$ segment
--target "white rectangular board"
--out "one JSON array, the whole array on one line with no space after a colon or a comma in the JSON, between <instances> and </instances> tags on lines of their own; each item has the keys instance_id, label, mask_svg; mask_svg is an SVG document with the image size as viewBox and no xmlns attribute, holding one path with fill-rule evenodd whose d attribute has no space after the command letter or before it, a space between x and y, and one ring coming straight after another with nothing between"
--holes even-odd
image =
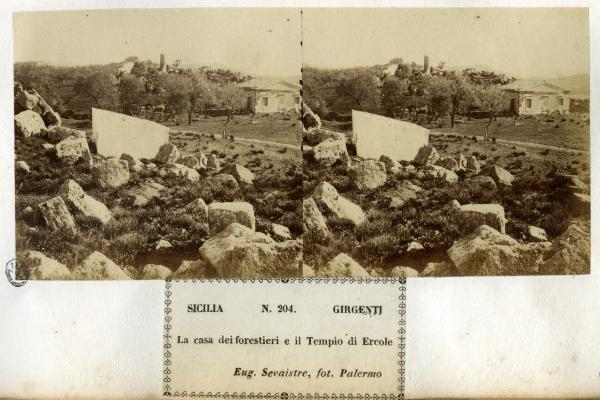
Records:
<instances>
[{"instance_id":1,"label":"white rectangular board","mask_svg":"<svg viewBox=\"0 0 600 400\"><path fill-rule=\"evenodd\" d=\"M412 161L421 147L428 144L429 134L429 130L414 124L360 111L352 110L353 142L356 147L357 155L364 158L368 158L379 159L380 155L385 155L396 161Z\"/></svg>"},{"instance_id":2,"label":"white rectangular board","mask_svg":"<svg viewBox=\"0 0 600 400\"><path fill-rule=\"evenodd\" d=\"M98 154L111 157L119 157L124 153L128 154L138 159L143 158L151 159L155 157L159 149L163 144L168 143L169 137L169 131L168 127L162 125L151 121L141 119L118 113L100 109L92 108L92 123L93 137L96 144Z\"/></svg>"}]
</instances>

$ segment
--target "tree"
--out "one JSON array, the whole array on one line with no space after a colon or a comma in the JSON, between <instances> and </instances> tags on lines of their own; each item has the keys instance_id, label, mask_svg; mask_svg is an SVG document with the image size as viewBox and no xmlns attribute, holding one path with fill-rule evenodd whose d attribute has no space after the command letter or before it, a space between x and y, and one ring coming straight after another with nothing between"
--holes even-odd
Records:
<instances>
[{"instance_id":1,"label":"tree","mask_svg":"<svg viewBox=\"0 0 600 400\"><path fill-rule=\"evenodd\" d=\"M214 100L214 96L211 85L206 78L197 73L188 73L186 74L171 74L167 75L166 84L167 102L172 109L177 112L186 112L188 116L188 124L191 125L193 112L198 103L205 104Z\"/></svg>"},{"instance_id":2,"label":"tree","mask_svg":"<svg viewBox=\"0 0 600 400\"><path fill-rule=\"evenodd\" d=\"M351 77L342 79L336 89L337 95L351 100L358 110L371 111L378 109L378 104L379 94L374 75L373 75L366 71L357 71Z\"/></svg>"},{"instance_id":3,"label":"tree","mask_svg":"<svg viewBox=\"0 0 600 400\"><path fill-rule=\"evenodd\" d=\"M143 87L142 83L138 77L132 74L128 74L121 77L119 83L118 88L119 96L119 100L122 112L129 115L133 115L132 106L137 103Z\"/></svg>"},{"instance_id":4,"label":"tree","mask_svg":"<svg viewBox=\"0 0 600 400\"><path fill-rule=\"evenodd\" d=\"M118 94L117 92L116 79L113 73L106 71L99 71L86 76L80 76L76 81L74 87L74 91L77 95L86 96L92 98L97 106L107 109L112 109L117 101Z\"/></svg>"},{"instance_id":5,"label":"tree","mask_svg":"<svg viewBox=\"0 0 600 400\"><path fill-rule=\"evenodd\" d=\"M130 72L132 74L139 77L145 77L149 70L149 62L147 61L135 61L133 66Z\"/></svg>"},{"instance_id":6,"label":"tree","mask_svg":"<svg viewBox=\"0 0 600 400\"><path fill-rule=\"evenodd\" d=\"M407 96L408 84L404 81L397 78L389 78L384 81L381 96L382 97L381 102L385 115L392 117L397 118L405 104L406 94Z\"/></svg>"},{"instance_id":7,"label":"tree","mask_svg":"<svg viewBox=\"0 0 600 400\"><path fill-rule=\"evenodd\" d=\"M489 118L485 128L485 140L488 141L489 129L493 120L502 112L508 109L510 102L510 98L505 91L496 86L489 86L487 87L479 87L477 90L477 98L480 105L483 110L489 111Z\"/></svg>"}]
</instances>

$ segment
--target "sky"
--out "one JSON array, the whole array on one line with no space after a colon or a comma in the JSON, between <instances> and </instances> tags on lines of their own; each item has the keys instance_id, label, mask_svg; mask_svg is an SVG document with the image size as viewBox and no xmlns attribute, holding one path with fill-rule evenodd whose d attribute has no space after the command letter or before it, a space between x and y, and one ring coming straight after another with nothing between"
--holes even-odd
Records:
<instances>
[{"instance_id":1,"label":"sky","mask_svg":"<svg viewBox=\"0 0 600 400\"><path fill-rule=\"evenodd\" d=\"M429 55L431 66L445 60L449 66L484 66L523 78L553 78L567 75L589 73L589 25L587 8L551 8L439 9L431 8L407 9L305 9L303 13L303 60L306 64L325 67L344 67L383 64L396 57L422 64L424 55Z\"/></svg>"},{"instance_id":2,"label":"sky","mask_svg":"<svg viewBox=\"0 0 600 400\"><path fill-rule=\"evenodd\" d=\"M217 64L254 75L291 76L300 74L301 62L301 24L299 9L157 9L151 10L111 10L28 12L15 13L13 17L14 31L14 62L35 61L58 65L78 65L103 64L122 61L129 56L138 56L141 60L150 59L158 63L161 52L165 53L168 64L180 59L190 63L206 63Z\"/></svg>"}]
</instances>

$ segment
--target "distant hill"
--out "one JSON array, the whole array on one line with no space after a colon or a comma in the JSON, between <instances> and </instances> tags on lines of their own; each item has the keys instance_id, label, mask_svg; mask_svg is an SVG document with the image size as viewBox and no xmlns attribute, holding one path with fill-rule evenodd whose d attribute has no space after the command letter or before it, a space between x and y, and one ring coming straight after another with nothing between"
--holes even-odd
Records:
<instances>
[{"instance_id":1,"label":"distant hill","mask_svg":"<svg viewBox=\"0 0 600 400\"><path fill-rule=\"evenodd\" d=\"M546 80L549 82L564 88L570 90L573 97L584 98L589 98L590 94L590 74L578 74L554 79Z\"/></svg>"}]
</instances>

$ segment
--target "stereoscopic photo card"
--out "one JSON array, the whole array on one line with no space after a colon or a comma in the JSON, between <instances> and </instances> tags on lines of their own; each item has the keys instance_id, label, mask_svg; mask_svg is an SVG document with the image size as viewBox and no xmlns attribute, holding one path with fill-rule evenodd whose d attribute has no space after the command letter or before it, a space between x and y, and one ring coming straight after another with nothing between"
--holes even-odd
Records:
<instances>
[{"instance_id":1,"label":"stereoscopic photo card","mask_svg":"<svg viewBox=\"0 0 600 400\"><path fill-rule=\"evenodd\" d=\"M598 12L591 2L513 4L496 2L353 4L260 4L120 1L112 5L90 0L77 5L33 0L1 5L2 47L0 107L2 130L2 263L6 271L0 285L1 350L0 398L249 398L288 399L329 398L592 398L600 395L600 290L594 246L595 148L597 85Z\"/></svg>"}]
</instances>

